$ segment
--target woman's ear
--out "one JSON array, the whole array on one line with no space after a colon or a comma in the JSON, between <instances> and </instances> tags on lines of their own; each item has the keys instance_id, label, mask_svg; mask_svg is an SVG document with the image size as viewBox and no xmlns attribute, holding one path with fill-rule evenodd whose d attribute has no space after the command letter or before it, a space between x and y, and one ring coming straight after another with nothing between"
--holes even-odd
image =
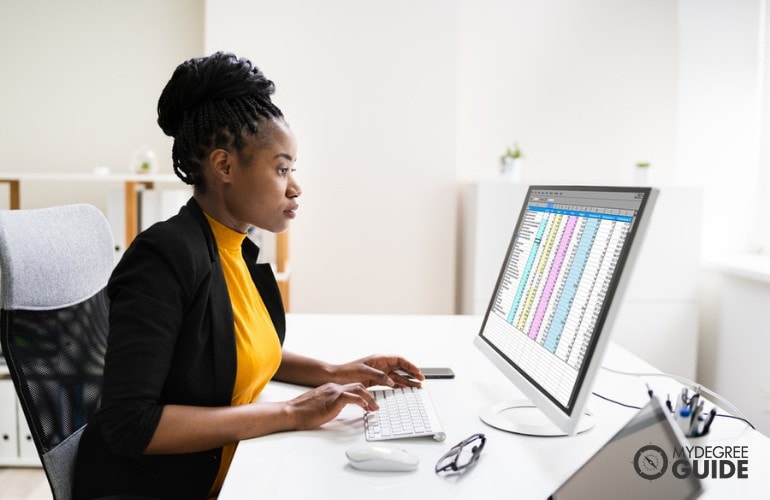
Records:
<instances>
[{"instance_id":1,"label":"woman's ear","mask_svg":"<svg viewBox=\"0 0 770 500\"><path fill-rule=\"evenodd\" d=\"M224 149L218 148L211 151L209 155L209 166L214 177L223 183L228 183L230 182L233 165L233 159L229 152Z\"/></svg>"}]
</instances>

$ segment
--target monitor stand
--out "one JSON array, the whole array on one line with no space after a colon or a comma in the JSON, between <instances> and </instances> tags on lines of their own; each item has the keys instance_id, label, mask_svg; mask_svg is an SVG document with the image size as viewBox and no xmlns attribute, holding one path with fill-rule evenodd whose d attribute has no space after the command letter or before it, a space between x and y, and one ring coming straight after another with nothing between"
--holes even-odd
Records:
<instances>
[{"instance_id":1,"label":"monitor stand","mask_svg":"<svg viewBox=\"0 0 770 500\"><path fill-rule=\"evenodd\" d=\"M567 434L558 427L529 400L523 399L522 400L498 402L483 409L480 413L481 420L487 424L498 429L514 433L536 436L566 436ZM594 419L591 413L585 412L578 423L576 433L582 433L593 427Z\"/></svg>"}]
</instances>

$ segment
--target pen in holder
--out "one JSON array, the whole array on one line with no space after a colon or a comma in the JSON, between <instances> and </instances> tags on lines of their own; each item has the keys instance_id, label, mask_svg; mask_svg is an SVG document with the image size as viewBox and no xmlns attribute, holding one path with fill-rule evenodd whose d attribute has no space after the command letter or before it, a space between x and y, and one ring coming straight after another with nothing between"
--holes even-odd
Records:
<instances>
[{"instance_id":1,"label":"pen in holder","mask_svg":"<svg viewBox=\"0 0 770 500\"><path fill-rule=\"evenodd\" d=\"M666 406L671 413L674 419L679 425L684 435L689 439L706 437L709 433L714 419L716 415L716 407L712 407L707 413L705 410L705 399L701 397L699 387L691 396L687 388L683 388L673 405L669 396L666 401Z\"/></svg>"}]
</instances>

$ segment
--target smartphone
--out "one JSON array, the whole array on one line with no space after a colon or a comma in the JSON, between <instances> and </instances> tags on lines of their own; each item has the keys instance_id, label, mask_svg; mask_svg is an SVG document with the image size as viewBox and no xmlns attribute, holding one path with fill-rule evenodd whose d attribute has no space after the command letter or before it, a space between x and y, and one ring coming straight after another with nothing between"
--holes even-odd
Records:
<instances>
[{"instance_id":1,"label":"smartphone","mask_svg":"<svg viewBox=\"0 0 770 500\"><path fill-rule=\"evenodd\" d=\"M452 379L455 375L452 369L447 367L428 367L424 368L421 368L421 370L426 379Z\"/></svg>"}]
</instances>

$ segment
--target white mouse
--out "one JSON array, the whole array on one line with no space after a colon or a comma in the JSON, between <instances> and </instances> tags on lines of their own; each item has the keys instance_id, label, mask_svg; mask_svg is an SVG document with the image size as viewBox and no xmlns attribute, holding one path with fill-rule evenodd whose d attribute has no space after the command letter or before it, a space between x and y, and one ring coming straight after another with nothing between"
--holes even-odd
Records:
<instances>
[{"instance_id":1,"label":"white mouse","mask_svg":"<svg viewBox=\"0 0 770 500\"><path fill-rule=\"evenodd\" d=\"M374 471L411 471L416 469L419 463L419 457L408 451L398 447L390 445L378 443L367 443L353 446L346 451L347 457L351 466L359 470Z\"/></svg>"}]
</instances>

